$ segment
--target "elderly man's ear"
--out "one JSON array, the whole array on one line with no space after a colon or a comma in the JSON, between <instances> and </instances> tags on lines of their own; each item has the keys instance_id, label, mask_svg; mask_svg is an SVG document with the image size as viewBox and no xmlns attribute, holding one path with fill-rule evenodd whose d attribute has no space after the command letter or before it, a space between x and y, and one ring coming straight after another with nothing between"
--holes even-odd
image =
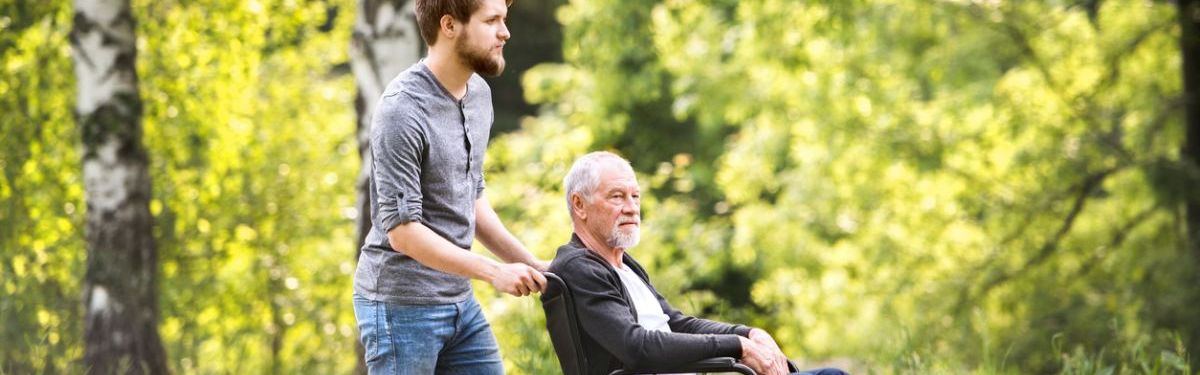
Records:
<instances>
[{"instance_id":1,"label":"elderly man's ear","mask_svg":"<svg viewBox=\"0 0 1200 375\"><path fill-rule=\"evenodd\" d=\"M584 206L585 202L582 196L577 193L573 193L571 196L571 208L576 217L580 219L586 219L586 210L584 210Z\"/></svg>"}]
</instances>

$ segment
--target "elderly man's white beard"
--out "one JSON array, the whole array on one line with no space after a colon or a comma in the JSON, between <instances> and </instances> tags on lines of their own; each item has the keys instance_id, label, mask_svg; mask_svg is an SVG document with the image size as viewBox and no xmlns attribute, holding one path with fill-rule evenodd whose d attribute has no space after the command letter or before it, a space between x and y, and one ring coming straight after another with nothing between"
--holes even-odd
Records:
<instances>
[{"instance_id":1,"label":"elderly man's white beard","mask_svg":"<svg viewBox=\"0 0 1200 375\"><path fill-rule=\"evenodd\" d=\"M631 230L625 231L620 228L620 221L617 222L609 236L607 242L610 247L615 248L629 249L637 245L640 240L640 232L638 227L635 227Z\"/></svg>"}]
</instances>

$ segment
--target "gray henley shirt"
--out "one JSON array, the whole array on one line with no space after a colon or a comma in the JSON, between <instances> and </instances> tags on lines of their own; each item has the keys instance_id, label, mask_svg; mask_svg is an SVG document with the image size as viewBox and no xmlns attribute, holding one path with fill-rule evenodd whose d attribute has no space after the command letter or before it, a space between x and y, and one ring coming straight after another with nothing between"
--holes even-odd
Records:
<instances>
[{"instance_id":1,"label":"gray henley shirt","mask_svg":"<svg viewBox=\"0 0 1200 375\"><path fill-rule=\"evenodd\" d=\"M472 293L470 279L429 268L404 253L404 249L392 249L386 233L397 225L417 221L465 251L470 251L475 231L474 207L484 188L482 165L493 119L493 112L490 88L480 76L473 74L469 80L467 92L462 100L456 100L440 83L422 61L405 70L389 83L374 114L370 142L372 157L369 201L372 223L360 256L354 280L354 291L370 300L401 304L447 304L463 301Z\"/></svg>"}]
</instances>

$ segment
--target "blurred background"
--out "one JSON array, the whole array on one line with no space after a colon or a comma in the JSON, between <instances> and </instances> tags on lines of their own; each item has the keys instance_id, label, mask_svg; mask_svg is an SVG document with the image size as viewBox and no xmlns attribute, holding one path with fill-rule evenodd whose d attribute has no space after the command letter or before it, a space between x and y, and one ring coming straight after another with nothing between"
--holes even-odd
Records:
<instances>
[{"instance_id":1,"label":"blurred background","mask_svg":"<svg viewBox=\"0 0 1200 375\"><path fill-rule=\"evenodd\" d=\"M632 160L644 190L643 243L631 252L646 265L656 286L680 309L694 314L761 327L773 332L786 353L809 366L834 364L857 373L1196 373L1189 357L1200 350L1200 178L1196 98L1195 38L1200 6L1188 0L938 0L517 0L509 12L508 69L491 83L497 112L487 159L488 196L512 232L544 260L569 239L570 223L562 203L561 180L573 159L591 150L612 150ZM156 326L169 370L179 374L277 373L348 374L361 372L350 292L363 218L361 136L380 86L423 54L407 0L133 0L128 14L136 23L136 97L151 194L140 201L153 218ZM104 263L89 262L82 160L94 153L77 106L82 81L73 58L79 23L90 16L67 1L0 0L0 374L85 372L85 276ZM510 374L559 373L537 299L509 297L477 282L476 291L500 341Z\"/></svg>"}]
</instances>

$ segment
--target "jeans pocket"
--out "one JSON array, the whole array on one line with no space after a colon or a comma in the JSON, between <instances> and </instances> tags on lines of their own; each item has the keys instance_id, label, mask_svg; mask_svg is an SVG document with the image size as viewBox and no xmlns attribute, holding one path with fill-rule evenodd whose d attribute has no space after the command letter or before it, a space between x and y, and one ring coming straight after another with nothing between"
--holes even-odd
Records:
<instances>
[{"instance_id":1,"label":"jeans pocket","mask_svg":"<svg viewBox=\"0 0 1200 375\"><path fill-rule=\"evenodd\" d=\"M380 324L387 324L380 319L380 311L383 307L381 303L369 300L355 294L354 301L354 306L360 334L360 340L364 348L364 359L366 363L372 363L381 359L386 351L382 344L384 343L387 338L383 336L383 328Z\"/></svg>"}]
</instances>

